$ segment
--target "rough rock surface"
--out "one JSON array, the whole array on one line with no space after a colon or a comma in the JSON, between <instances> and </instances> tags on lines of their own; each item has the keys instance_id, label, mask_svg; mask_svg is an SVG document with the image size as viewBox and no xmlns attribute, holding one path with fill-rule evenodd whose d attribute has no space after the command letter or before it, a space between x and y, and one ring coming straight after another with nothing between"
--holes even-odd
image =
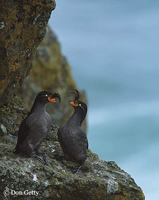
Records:
<instances>
[{"instance_id":1,"label":"rough rock surface","mask_svg":"<svg viewBox=\"0 0 159 200\"><path fill-rule=\"evenodd\" d=\"M0 3L0 104L6 103L19 87L21 86L24 79L30 70L31 66L32 57L37 47L45 35L45 31L51 12L55 7L55 0L36 0L32 1L24 0L19 0L15 1L11 0L1 0Z\"/></svg>"},{"instance_id":2,"label":"rough rock surface","mask_svg":"<svg viewBox=\"0 0 159 200\"><path fill-rule=\"evenodd\" d=\"M30 196L29 199L34 199L65 200L144 200L144 196L140 188L135 183L133 179L127 173L122 170L113 162L108 162L99 160L98 156L88 151L88 158L85 164L78 173L74 174L74 170L77 169L78 165L64 160L62 152L58 142L55 139L55 135L57 130L55 126L50 135L50 137L44 142L41 148L41 152L45 152L48 164L44 165L42 161L34 158L23 158L14 154L13 151L15 144L15 139L11 136L1 138L0 151L0 199L4 198L3 191L9 189L9 194L12 190L25 192L23 191L27 190L31 191L34 190L39 192L38 197L34 196ZM12 196L8 194L8 199L28 199L28 196L18 196L16 195Z\"/></svg>"}]
</instances>

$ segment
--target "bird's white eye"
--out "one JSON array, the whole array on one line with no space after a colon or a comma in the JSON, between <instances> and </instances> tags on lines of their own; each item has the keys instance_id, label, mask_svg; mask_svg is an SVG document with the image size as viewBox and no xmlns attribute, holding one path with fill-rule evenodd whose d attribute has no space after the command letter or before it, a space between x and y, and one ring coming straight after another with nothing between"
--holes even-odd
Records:
<instances>
[{"instance_id":1,"label":"bird's white eye","mask_svg":"<svg viewBox=\"0 0 159 200\"><path fill-rule=\"evenodd\" d=\"M83 105L79 104L80 107Z\"/></svg>"},{"instance_id":2,"label":"bird's white eye","mask_svg":"<svg viewBox=\"0 0 159 200\"><path fill-rule=\"evenodd\" d=\"M49 95L45 94L46 97L49 97L47 96Z\"/></svg>"}]
</instances>

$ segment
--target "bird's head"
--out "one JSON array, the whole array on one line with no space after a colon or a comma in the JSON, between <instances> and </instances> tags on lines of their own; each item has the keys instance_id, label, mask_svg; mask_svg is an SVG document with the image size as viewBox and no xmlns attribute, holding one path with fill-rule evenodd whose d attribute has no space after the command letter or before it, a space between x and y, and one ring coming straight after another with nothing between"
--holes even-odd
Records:
<instances>
[{"instance_id":1,"label":"bird's head","mask_svg":"<svg viewBox=\"0 0 159 200\"><path fill-rule=\"evenodd\" d=\"M74 95L74 99L70 101L70 105L75 109L79 108L82 109L82 110L87 112L87 105L83 102L79 100L80 96L80 94L78 90L75 90L73 91Z\"/></svg>"},{"instance_id":2,"label":"bird's head","mask_svg":"<svg viewBox=\"0 0 159 200\"><path fill-rule=\"evenodd\" d=\"M38 93L36 97L36 101L38 101L38 102L46 104L47 103L52 103L53 104L57 102L57 98L58 99L60 103L61 99L61 98L59 94L57 93L52 94L51 92L46 91L42 91Z\"/></svg>"}]
</instances>

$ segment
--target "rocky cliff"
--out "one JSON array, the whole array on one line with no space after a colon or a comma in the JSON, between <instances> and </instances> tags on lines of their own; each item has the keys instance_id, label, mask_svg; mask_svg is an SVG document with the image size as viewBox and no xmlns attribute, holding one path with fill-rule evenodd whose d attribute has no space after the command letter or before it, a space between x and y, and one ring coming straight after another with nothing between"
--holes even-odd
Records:
<instances>
[{"instance_id":1,"label":"rocky cliff","mask_svg":"<svg viewBox=\"0 0 159 200\"><path fill-rule=\"evenodd\" d=\"M19 0L15 1L9 0L1 0L0 3L0 59L1 57L0 66L0 104L8 102L10 98L14 95L17 90L22 84L24 79L27 75L31 67L32 57L37 47L43 38L45 34L46 26L52 10L55 8L55 0L35 0L37 1Z\"/></svg>"},{"instance_id":2,"label":"rocky cliff","mask_svg":"<svg viewBox=\"0 0 159 200\"><path fill-rule=\"evenodd\" d=\"M54 110L49 109L53 115L57 122L63 123L70 113L70 111L67 106L67 94L70 88L77 87L72 77L70 67L65 57L62 55L59 43L54 33L48 27L46 32L47 23L52 10L56 7L54 0L39 0L33 1L23 0L19 1L7 0L0 1L0 96L0 199L33 199L70 200L144 200L144 196L142 191L128 174L122 170L113 162L108 162L100 160L96 154L88 150L88 158L85 164L77 174L73 172L78 166L75 164L64 160L60 146L57 140L57 132L58 126L54 126L41 146L41 152L46 152L47 166L40 160L33 158L26 158L15 155L13 152L16 142L16 135L20 122L26 115L36 93L41 89L58 90L61 94L63 98L62 105Z\"/></svg>"},{"instance_id":3,"label":"rocky cliff","mask_svg":"<svg viewBox=\"0 0 159 200\"><path fill-rule=\"evenodd\" d=\"M0 158L0 199L4 199L4 191L8 190L6 195L8 199L35 199L64 200L143 200L144 196L140 188L135 183L129 174L120 169L114 162L108 162L100 160L97 155L93 154L89 150L88 154L88 158L82 169L75 175L74 171L78 166L70 162L64 160L62 152L58 142L56 140L56 128L50 133L50 137L43 143L41 150L46 153L48 165L45 165L40 161L36 159L19 157L13 154L13 150L15 143L14 139L9 136L0 141ZM24 196L18 195L18 191L26 192L26 190L39 192L37 196ZM11 195L12 190L16 191L15 195Z\"/></svg>"}]
</instances>

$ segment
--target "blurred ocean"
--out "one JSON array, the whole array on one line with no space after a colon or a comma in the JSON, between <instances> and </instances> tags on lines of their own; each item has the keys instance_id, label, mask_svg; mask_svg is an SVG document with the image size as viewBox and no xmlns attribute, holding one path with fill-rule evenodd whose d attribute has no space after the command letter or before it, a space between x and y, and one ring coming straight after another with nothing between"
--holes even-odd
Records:
<instances>
[{"instance_id":1,"label":"blurred ocean","mask_svg":"<svg viewBox=\"0 0 159 200\"><path fill-rule=\"evenodd\" d=\"M102 159L109 160L114 160L134 178L137 184L141 186L146 196L146 200L159 200L159 1L155 0L95 0L64 0L57 0L57 7L50 20L50 24L56 32L62 44L63 53L68 57L73 67L74 76L78 83L79 87L86 90L89 98L89 134L90 148L99 154Z\"/></svg>"}]
</instances>

